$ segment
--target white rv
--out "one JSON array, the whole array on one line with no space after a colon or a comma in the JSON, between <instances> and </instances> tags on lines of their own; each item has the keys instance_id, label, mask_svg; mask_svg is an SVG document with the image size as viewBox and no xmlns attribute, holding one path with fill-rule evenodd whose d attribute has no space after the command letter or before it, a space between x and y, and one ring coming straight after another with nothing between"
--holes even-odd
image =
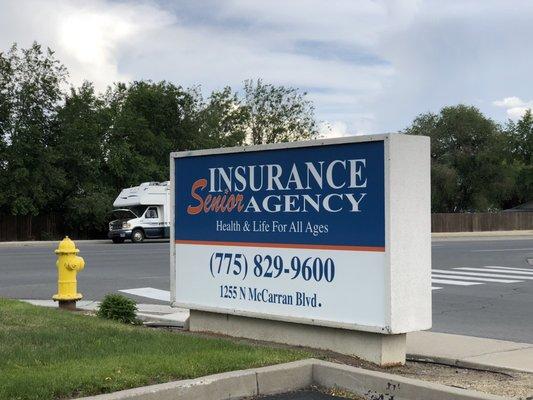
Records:
<instances>
[{"instance_id":1,"label":"white rv","mask_svg":"<svg viewBox=\"0 0 533 400\"><path fill-rule=\"evenodd\" d=\"M123 189L112 205L116 208L112 213L115 219L109 223L109 228L108 237L115 243L123 243L126 239L130 239L135 243L140 243L146 238L168 238L170 231L170 181L165 182L146 182L134 187Z\"/></svg>"}]
</instances>

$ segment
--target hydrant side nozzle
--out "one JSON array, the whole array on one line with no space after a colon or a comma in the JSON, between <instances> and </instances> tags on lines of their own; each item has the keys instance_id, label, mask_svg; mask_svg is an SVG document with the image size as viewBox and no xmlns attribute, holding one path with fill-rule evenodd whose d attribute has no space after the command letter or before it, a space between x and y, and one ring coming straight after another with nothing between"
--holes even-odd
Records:
<instances>
[{"instance_id":1,"label":"hydrant side nozzle","mask_svg":"<svg viewBox=\"0 0 533 400\"><path fill-rule=\"evenodd\" d=\"M66 267L70 269L71 270L78 271L82 271L80 270L84 269L85 263L83 258L79 256L75 256L67 263Z\"/></svg>"}]
</instances>

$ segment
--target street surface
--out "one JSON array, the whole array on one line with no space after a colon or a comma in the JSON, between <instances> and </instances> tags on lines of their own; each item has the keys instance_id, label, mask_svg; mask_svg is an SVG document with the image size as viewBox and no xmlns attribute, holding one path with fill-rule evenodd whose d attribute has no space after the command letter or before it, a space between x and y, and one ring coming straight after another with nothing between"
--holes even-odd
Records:
<instances>
[{"instance_id":1,"label":"street surface","mask_svg":"<svg viewBox=\"0 0 533 400\"><path fill-rule=\"evenodd\" d=\"M433 308L433 331L499 339L518 342L533 343L533 239L513 238L492 239L454 240L441 239L433 241L432 264ZM84 299L98 300L110 292L123 291L140 302L164 303L169 297L169 242L160 242L138 244L125 243L120 245L84 242L79 243L80 255L85 258L86 267L79 275L79 291L84 295ZM58 243L27 246L0 246L0 297L35 299L50 299L56 292L56 257L53 251Z\"/></svg>"},{"instance_id":2,"label":"street surface","mask_svg":"<svg viewBox=\"0 0 533 400\"><path fill-rule=\"evenodd\" d=\"M338 400L347 399L349 398L343 397L334 396L317 391L313 390L300 390L302 391L293 392L282 394L270 395L257 397L257 400Z\"/></svg>"},{"instance_id":3,"label":"street surface","mask_svg":"<svg viewBox=\"0 0 533 400\"><path fill-rule=\"evenodd\" d=\"M432 275L433 287L442 287L433 291L433 331L447 333L451 333L529 343L533 343L533 266L528 263L528 258L533 265L533 239L505 239L503 240L491 240L433 241L432 252Z\"/></svg>"}]
</instances>

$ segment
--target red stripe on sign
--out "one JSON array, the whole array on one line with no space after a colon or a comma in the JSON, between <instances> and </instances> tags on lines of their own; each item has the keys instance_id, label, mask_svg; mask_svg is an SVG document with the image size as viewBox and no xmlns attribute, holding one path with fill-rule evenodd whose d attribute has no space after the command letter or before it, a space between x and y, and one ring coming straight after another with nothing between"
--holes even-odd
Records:
<instances>
[{"instance_id":1,"label":"red stripe on sign","mask_svg":"<svg viewBox=\"0 0 533 400\"><path fill-rule=\"evenodd\" d=\"M386 247L358 246L336 245L325 245L303 244L268 243L237 242L209 241L185 240L175 240L176 245L177 244L206 245L234 246L245 247L255 247L278 248L310 249L327 250L363 251L376 252L384 252Z\"/></svg>"}]
</instances>

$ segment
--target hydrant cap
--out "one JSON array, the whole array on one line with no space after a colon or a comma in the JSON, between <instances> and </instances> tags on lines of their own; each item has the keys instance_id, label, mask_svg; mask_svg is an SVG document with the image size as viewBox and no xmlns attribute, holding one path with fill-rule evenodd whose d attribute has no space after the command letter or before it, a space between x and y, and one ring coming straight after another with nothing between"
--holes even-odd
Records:
<instances>
[{"instance_id":1,"label":"hydrant cap","mask_svg":"<svg viewBox=\"0 0 533 400\"><path fill-rule=\"evenodd\" d=\"M56 254L74 254L79 252L74 243L68 236L60 242L58 247L55 251Z\"/></svg>"}]
</instances>

